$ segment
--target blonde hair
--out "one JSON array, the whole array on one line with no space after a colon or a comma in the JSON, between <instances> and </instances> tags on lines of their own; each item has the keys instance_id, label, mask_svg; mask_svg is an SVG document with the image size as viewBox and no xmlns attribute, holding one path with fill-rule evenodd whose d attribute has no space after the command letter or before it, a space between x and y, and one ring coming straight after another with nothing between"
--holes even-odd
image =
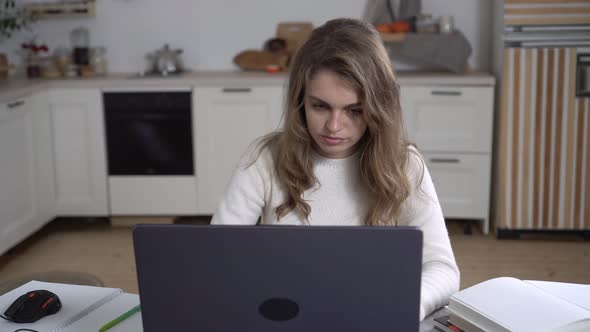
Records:
<instances>
[{"instance_id":1,"label":"blonde hair","mask_svg":"<svg viewBox=\"0 0 590 332\"><path fill-rule=\"evenodd\" d=\"M349 82L356 91L363 110L363 116L367 124L367 130L359 142L360 160L360 178L369 195L368 213L365 219L365 225L396 225L401 205L409 195L411 187L406 171L410 151L405 136L402 120L398 85L380 35L372 25L355 19L334 19L314 30L308 40L301 47L291 62L283 130L264 136L258 144L258 149L269 148L273 157L276 175L286 193L286 200L275 210L279 219L294 209L309 218L311 208L302 197L303 193L317 182L313 170L313 140L308 131L304 111L304 99L306 88L314 75L321 70L330 70Z\"/></svg>"}]
</instances>

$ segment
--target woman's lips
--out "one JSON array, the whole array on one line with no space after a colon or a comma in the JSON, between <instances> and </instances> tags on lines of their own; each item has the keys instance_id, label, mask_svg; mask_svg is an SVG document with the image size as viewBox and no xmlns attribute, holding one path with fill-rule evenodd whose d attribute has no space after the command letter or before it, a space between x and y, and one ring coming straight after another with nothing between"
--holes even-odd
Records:
<instances>
[{"instance_id":1,"label":"woman's lips","mask_svg":"<svg viewBox=\"0 0 590 332\"><path fill-rule=\"evenodd\" d=\"M331 145L337 145L341 143L345 140L342 138L327 136L321 135L322 139L326 144Z\"/></svg>"}]
</instances>

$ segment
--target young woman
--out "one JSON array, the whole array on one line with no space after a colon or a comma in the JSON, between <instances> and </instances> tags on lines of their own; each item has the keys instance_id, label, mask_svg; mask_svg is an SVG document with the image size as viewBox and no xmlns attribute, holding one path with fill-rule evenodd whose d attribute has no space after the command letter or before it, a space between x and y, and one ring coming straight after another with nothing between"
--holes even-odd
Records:
<instances>
[{"instance_id":1,"label":"young woman","mask_svg":"<svg viewBox=\"0 0 590 332\"><path fill-rule=\"evenodd\" d=\"M226 192L212 220L212 224L256 224L259 218L265 224L314 225L399 225L416 226L423 231L423 259L420 319L446 304L450 295L457 291L459 286L459 274L438 200L431 178L419 153L406 141L402 122L399 98L399 89L388 56L378 33L370 24L351 19L335 19L316 29L297 53L291 64L286 108L283 129L264 137L245 155L230 181Z\"/></svg>"}]
</instances>

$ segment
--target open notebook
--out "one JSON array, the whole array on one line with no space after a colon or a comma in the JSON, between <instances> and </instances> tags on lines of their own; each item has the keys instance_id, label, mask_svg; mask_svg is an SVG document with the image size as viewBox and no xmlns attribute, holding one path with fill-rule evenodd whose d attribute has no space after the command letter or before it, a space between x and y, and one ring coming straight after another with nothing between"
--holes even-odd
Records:
<instances>
[{"instance_id":1,"label":"open notebook","mask_svg":"<svg viewBox=\"0 0 590 332\"><path fill-rule=\"evenodd\" d=\"M21 324L0 320L0 331L13 331L24 328L42 331L97 331L103 325L139 304L139 299L138 295L124 293L121 289L66 284L32 281L0 296L0 312L2 313L21 295L32 290L46 289L56 294L61 299L62 309L55 314L47 316L34 323L26 324ZM141 314L136 314L109 331L141 331Z\"/></svg>"}]
</instances>

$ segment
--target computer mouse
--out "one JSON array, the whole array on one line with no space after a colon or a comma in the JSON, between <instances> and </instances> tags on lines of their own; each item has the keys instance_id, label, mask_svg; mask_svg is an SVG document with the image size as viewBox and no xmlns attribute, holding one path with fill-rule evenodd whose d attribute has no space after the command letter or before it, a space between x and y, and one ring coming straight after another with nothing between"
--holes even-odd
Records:
<instances>
[{"instance_id":1,"label":"computer mouse","mask_svg":"<svg viewBox=\"0 0 590 332\"><path fill-rule=\"evenodd\" d=\"M4 314L5 317L10 320L17 323L32 323L48 315L57 313L62 307L61 301L57 295L47 290L34 290L26 293L17 298L7 309Z\"/></svg>"}]
</instances>

